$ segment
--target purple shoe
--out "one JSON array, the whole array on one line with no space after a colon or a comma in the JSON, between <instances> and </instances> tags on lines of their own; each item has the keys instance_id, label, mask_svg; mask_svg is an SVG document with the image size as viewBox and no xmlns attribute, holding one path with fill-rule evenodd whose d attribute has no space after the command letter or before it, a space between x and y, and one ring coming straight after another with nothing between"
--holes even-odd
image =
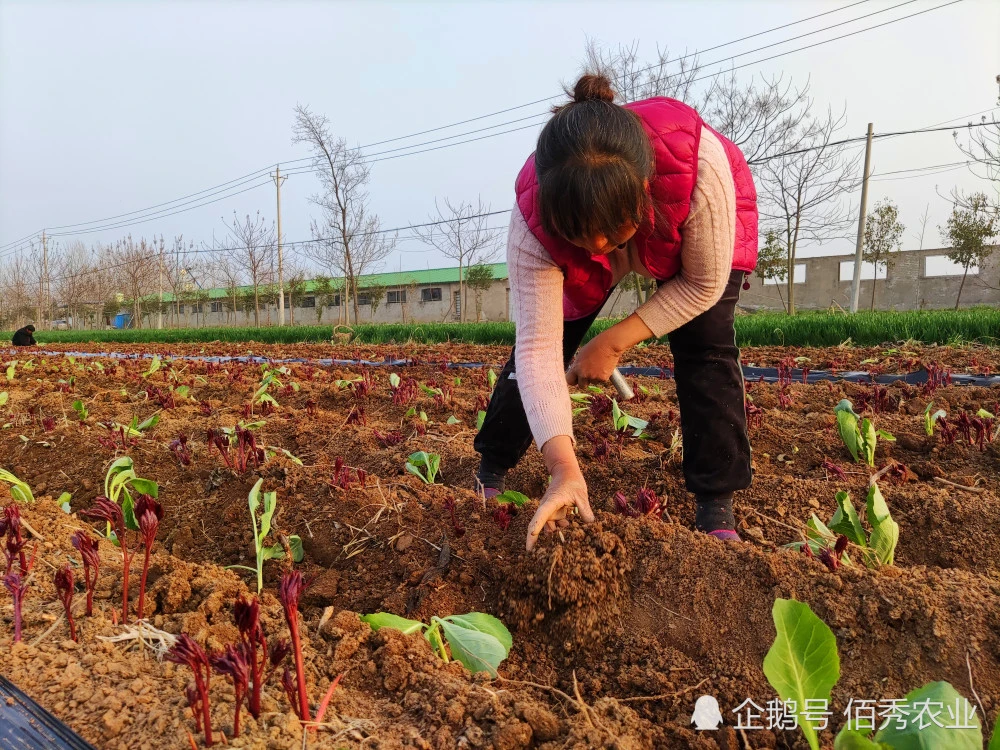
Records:
<instances>
[{"instance_id":1,"label":"purple shoe","mask_svg":"<svg viewBox=\"0 0 1000 750\"><path fill-rule=\"evenodd\" d=\"M499 489L491 487L483 487L483 494L486 500L491 500L502 494L502 491Z\"/></svg>"},{"instance_id":2,"label":"purple shoe","mask_svg":"<svg viewBox=\"0 0 1000 750\"><path fill-rule=\"evenodd\" d=\"M730 542L738 542L742 541L737 531L721 529L709 532L707 534L720 540Z\"/></svg>"}]
</instances>

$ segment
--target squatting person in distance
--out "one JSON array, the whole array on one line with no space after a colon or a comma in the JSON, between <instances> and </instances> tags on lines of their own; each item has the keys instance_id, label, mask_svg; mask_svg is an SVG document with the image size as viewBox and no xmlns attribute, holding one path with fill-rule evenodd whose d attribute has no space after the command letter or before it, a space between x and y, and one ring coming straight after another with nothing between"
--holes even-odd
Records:
<instances>
[{"instance_id":1,"label":"squatting person in distance","mask_svg":"<svg viewBox=\"0 0 1000 750\"><path fill-rule=\"evenodd\" d=\"M607 381L625 351L639 342L668 334L673 357L683 440L683 467L687 489L696 495L696 528L720 539L737 541L732 494L749 486L752 476L744 407L744 387L734 329L735 307L746 276L757 266L757 197L749 168L739 148L705 124L697 112L680 101L659 97L619 106L607 77L586 74L575 85L571 102L556 108L516 181L516 198L509 229L507 256L516 329L516 346L498 381L474 447L482 455L477 477L489 497L503 490L505 473L515 466L535 439L552 480L529 526L527 547L530 551L541 532L568 525L567 515L575 506L585 523L593 520L586 485L575 454L569 387ZM658 281L655 293L631 315L578 348L617 283L631 271Z\"/></svg>"}]
</instances>

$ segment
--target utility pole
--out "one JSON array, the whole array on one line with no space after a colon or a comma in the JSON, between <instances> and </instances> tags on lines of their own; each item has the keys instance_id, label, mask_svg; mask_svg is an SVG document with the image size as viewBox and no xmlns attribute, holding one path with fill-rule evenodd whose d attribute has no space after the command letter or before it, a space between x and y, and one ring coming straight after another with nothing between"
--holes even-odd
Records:
<instances>
[{"instance_id":1,"label":"utility pole","mask_svg":"<svg viewBox=\"0 0 1000 750\"><path fill-rule=\"evenodd\" d=\"M868 123L866 147L864 166L856 247L851 300L849 312L854 313L858 312L863 255L867 199L869 179L871 149L873 134L873 123Z\"/></svg>"},{"instance_id":2,"label":"utility pole","mask_svg":"<svg viewBox=\"0 0 1000 750\"><path fill-rule=\"evenodd\" d=\"M162 236L159 254L158 267L159 301L159 308L157 329L162 331L163 325L163 306L164 302L163 295L163 251Z\"/></svg>"},{"instance_id":3,"label":"utility pole","mask_svg":"<svg viewBox=\"0 0 1000 750\"><path fill-rule=\"evenodd\" d=\"M42 300L39 312L39 325L42 325L43 319L43 313L48 312L48 299L49 295L48 280L48 261L47 246L45 230L43 228L42 235L43 263L43 278L40 291Z\"/></svg>"},{"instance_id":4,"label":"utility pole","mask_svg":"<svg viewBox=\"0 0 1000 750\"><path fill-rule=\"evenodd\" d=\"M278 287L279 285L278 302L278 325L283 326L285 322L284 303L283 272L283 263L281 221L281 212L280 191L281 183L285 180L280 175L280 165L276 165L276 170L271 176L276 186L277 230Z\"/></svg>"}]
</instances>

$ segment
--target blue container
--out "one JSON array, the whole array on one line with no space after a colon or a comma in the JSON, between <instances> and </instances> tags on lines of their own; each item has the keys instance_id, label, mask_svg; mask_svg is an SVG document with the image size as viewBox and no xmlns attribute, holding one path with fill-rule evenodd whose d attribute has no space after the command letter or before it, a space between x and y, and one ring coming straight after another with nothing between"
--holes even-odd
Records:
<instances>
[{"instance_id":1,"label":"blue container","mask_svg":"<svg viewBox=\"0 0 1000 750\"><path fill-rule=\"evenodd\" d=\"M126 329L132 327L131 314L127 313L120 313L114 317L113 327L116 329Z\"/></svg>"}]
</instances>

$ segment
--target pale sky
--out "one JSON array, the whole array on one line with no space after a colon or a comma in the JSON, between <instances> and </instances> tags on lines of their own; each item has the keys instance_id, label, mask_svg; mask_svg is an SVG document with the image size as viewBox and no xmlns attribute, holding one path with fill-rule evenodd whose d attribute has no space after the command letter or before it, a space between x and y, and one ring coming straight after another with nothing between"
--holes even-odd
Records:
<instances>
[{"instance_id":1,"label":"pale sky","mask_svg":"<svg viewBox=\"0 0 1000 750\"><path fill-rule=\"evenodd\" d=\"M294 106L299 102L329 116L334 132L353 145L371 144L523 104L558 93L561 83L576 79L588 36L608 45L638 41L645 60L660 46L680 55L841 7L838 12L702 55L708 70L753 61L947 3L951 0L870 0L845 8L852 2L720 0L696 2L306 2L0 2L0 7L0 263L22 237L46 228L61 241L108 242L123 236L179 235L199 243L225 234L222 218L259 211L270 220L275 216L275 187L267 185L203 206L115 229L82 234L109 221L58 229L144 209L186 196L278 163L290 171L308 152L290 143ZM877 133L965 122L996 106L1000 68L1000 0L962 0L938 10L739 70L739 76L782 73L799 83L809 79L817 107L847 108L848 125L842 137L861 136L871 120ZM540 129L532 128L374 164L369 194L386 228L426 221L436 197L489 202L495 211L513 205L513 181ZM911 172L872 182L869 205L886 196L899 203L909 249L927 203L932 208L925 246L934 246L950 205L934 192L986 187L963 168L936 174ZM962 161L949 131L874 142L873 167L879 173ZM281 190L285 242L308 239L315 175L292 175ZM416 144L546 112L540 104L442 131L367 149L368 153ZM440 267L449 261L406 239L383 270ZM903 3L901 7L751 55L729 56ZM540 117L467 136L474 137L545 121ZM840 242L818 250L848 252L854 243Z\"/></svg>"}]
</instances>

